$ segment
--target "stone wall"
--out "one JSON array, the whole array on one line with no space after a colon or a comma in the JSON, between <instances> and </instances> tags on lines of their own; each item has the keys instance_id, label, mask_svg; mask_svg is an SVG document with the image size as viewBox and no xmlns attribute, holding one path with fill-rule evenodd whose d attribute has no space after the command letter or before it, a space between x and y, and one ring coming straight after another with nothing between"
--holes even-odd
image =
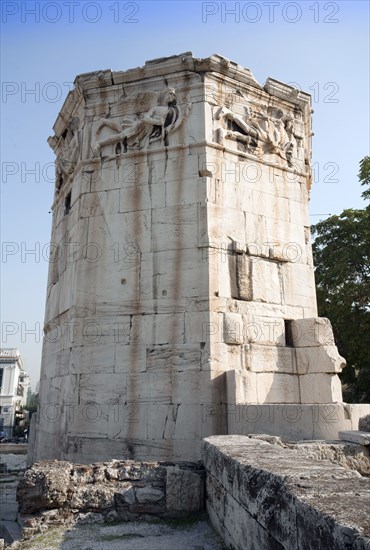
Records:
<instances>
[{"instance_id":1,"label":"stone wall","mask_svg":"<svg viewBox=\"0 0 370 550\"><path fill-rule=\"evenodd\" d=\"M339 431L348 430L358 430L360 419L369 413L370 404L356 404L334 403L322 404L318 403L312 404L295 404L291 403L285 404L238 404L234 405L230 404L219 409L218 414L223 415L227 424L228 433L234 435L258 434L263 433L281 437L284 441L317 440L339 440ZM229 373L232 384L234 373Z\"/></svg>"},{"instance_id":2,"label":"stone wall","mask_svg":"<svg viewBox=\"0 0 370 550\"><path fill-rule=\"evenodd\" d=\"M202 437L233 432L221 408L252 404L330 404L342 401L339 373L345 363L336 349L329 320L316 318L317 313L307 200L311 184L311 96L270 78L261 86L249 70L217 54L201 60L188 53L147 62L143 67L117 72L105 70L79 75L56 120L49 142L56 156L56 175L39 399L32 461L56 459L86 464L116 458L142 460L199 460Z\"/></svg>"},{"instance_id":3,"label":"stone wall","mask_svg":"<svg viewBox=\"0 0 370 550\"><path fill-rule=\"evenodd\" d=\"M235 550L276 549L288 550L347 549L370 550L370 525L368 513L370 494L370 480L362 476L356 471L338 465L335 449L320 450L317 445L311 449L307 447L287 448L274 438L268 437L263 440L237 436L207 438L203 445L203 459L207 473L206 492L206 505L213 525L223 538L228 548ZM319 456L327 460L318 460Z\"/></svg>"},{"instance_id":4,"label":"stone wall","mask_svg":"<svg viewBox=\"0 0 370 550\"><path fill-rule=\"evenodd\" d=\"M54 461L38 462L28 469L18 486L17 495L20 513L19 519L25 539L59 524L118 522L141 519L182 517L202 510L204 503L204 483L206 478L206 506L212 523L228 547L234 550L277 549L293 550L340 549L370 550L370 523L366 512L370 496L370 472L369 447L342 441L304 441L296 443L284 443L279 437L259 434L247 436L219 436L207 438L203 444L203 463L182 463L115 461L85 465Z\"/></svg>"},{"instance_id":5,"label":"stone wall","mask_svg":"<svg viewBox=\"0 0 370 550\"><path fill-rule=\"evenodd\" d=\"M80 523L122 521L126 521L151 517L180 517L202 510L204 506L204 485L205 473L201 463L161 463L155 462L113 461L88 465L80 465L62 461L43 461L35 464L26 471L17 488L17 497L23 536L27 538L54 525Z\"/></svg>"}]
</instances>

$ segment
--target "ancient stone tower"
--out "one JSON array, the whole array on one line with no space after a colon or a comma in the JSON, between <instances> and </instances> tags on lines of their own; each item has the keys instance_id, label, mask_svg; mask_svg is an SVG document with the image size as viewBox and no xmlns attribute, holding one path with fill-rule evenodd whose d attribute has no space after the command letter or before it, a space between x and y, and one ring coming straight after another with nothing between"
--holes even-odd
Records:
<instances>
[{"instance_id":1,"label":"ancient stone tower","mask_svg":"<svg viewBox=\"0 0 370 550\"><path fill-rule=\"evenodd\" d=\"M242 433L246 421L250 432L250 404L256 414L255 430L283 434L290 421L289 437L311 435L288 415L315 405L342 402L338 373L344 364L337 352L328 321L316 318L317 313L308 216L308 195L310 187L311 127L310 96L269 77L264 87L257 83L250 71L218 55L198 60L187 54L146 62L145 66L121 72L103 71L79 75L54 125L55 135L48 140L56 155L57 176L53 208L52 251L48 284L39 408L33 459L54 458L85 462L116 458L192 460L198 458L201 438L211 434ZM271 405L289 411L279 424L263 420L260 411L271 410ZM296 409L284 409L290 403Z\"/></svg>"}]
</instances>

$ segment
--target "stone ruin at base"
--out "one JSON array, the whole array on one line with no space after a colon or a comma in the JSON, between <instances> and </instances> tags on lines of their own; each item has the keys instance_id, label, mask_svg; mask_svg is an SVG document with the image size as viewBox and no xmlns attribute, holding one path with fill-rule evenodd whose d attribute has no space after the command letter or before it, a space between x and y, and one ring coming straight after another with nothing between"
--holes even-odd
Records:
<instances>
[{"instance_id":1,"label":"stone ruin at base","mask_svg":"<svg viewBox=\"0 0 370 550\"><path fill-rule=\"evenodd\" d=\"M145 66L121 72L102 71L79 75L56 121L50 143L56 155L56 181L40 392L40 402L29 460L56 459L87 463L112 459L159 460L198 460L202 438L219 434L267 433L289 439L336 439L339 430L355 428L361 407L343 405L339 375L344 363L336 348L329 320L318 318L308 216L308 200L311 182L311 96L269 77L264 87L257 83L250 71L216 54L204 60L186 54L150 61Z\"/></svg>"}]
</instances>

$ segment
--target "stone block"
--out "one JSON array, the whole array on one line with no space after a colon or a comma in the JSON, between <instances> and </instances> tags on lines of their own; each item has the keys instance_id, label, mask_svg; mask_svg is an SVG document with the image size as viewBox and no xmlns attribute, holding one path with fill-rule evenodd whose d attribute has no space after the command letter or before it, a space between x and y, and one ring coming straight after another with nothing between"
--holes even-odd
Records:
<instances>
[{"instance_id":1,"label":"stone block","mask_svg":"<svg viewBox=\"0 0 370 550\"><path fill-rule=\"evenodd\" d=\"M76 487L73 492L70 504L72 508L78 509L83 511L102 510L110 509L114 507L114 501L115 487L108 487L89 485L87 486Z\"/></svg>"},{"instance_id":2,"label":"stone block","mask_svg":"<svg viewBox=\"0 0 370 550\"><path fill-rule=\"evenodd\" d=\"M368 483L356 472L345 469L337 464L330 464L307 455L307 450L296 448L288 448L280 442L245 438L234 436L206 438L202 446L202 455L207 473L207 505L213 525L221 533L225 533L226 541L229 546L237 549L272 548L306 548L310 550L317 548L345 548L348 543L351 547L364 549L368 547L368 523L366 502L369 497ZM345 496L357 486L355 497L357 508ZM279 505L275 505L277 493Z\"/></svg>"},{"instance_id":3,"label":"stone block","mask_svg":"<svg viewBox=\"0 0 370 550\"><path fill-rule=\"evenodd\" d=\"M143 403L171 403L172 391L171 372L168 370L166 371L142 373L137 374L133 373L127 376L127 399L129 402L138 404Z\"/></svg>"},{"instance_id":4,"label":"stone block","mask_svg":"<svg viewBox=\"0 0 370 550\"><path fill-rule=\"evenodd\" d=\"M359 431L370 432L370 414L363 416L359 419L358 426Z\"/></svg>"},{"instance_id":5,"label":"stone block","mask_svg":"<svg viewBox=\"0 0 370 550\"><path fill-rule=\"evenodd\" d=\"M339 437L341 440L348 441L362 445L366 446L370 445L370 435L368 432L364 432L352 430L350 431L339 431Z\"/></svg>"},{"instance_id":6,"label":"stone block","mask_svg":"<svg viewBox=\"0 0 370 550\"><path fill-rule=\"evenodd\" d=\"M241 315L234 313L225 313L223 317L223 322L224 342L228 344L241 344L244 342L243 325L243 318Z\"/></svg>"},{"instance_id":7,"label":"stone block","mask_svg":"<svg viewBox=\"0 0 370 550\"><path fill-rule=\"evenodd\" d=\"M110 406L108 412L108 420L107 435L109 439L113 440L140 439L144 439L148 438L148 420L150 405L139 401L137 402L130 402L126 404L115 404L114 406Z\"/></svg>"},{"instance_id":8,"label":"stone block","mask_svg":"<svg viewBox=\"0 0 370 550\"><path fill-rule=\"evenodd\" d=\"M231 405L235 404L258 403L257 373L252 372L231 370L226 372L227 403Z\"/></svg>"},{"instance_id":9,"label":"stone block","mask_svg":"<svg viewBox=\"0 0 370 550\"><path fill-rule=\"evenodd\" d=\"M101 216L105 214L115 214L119 212L119 190L117 189L107 191L82 194L80 201L80 214L81 218L89 218L95 216Z\"/></svg>"},{"instance_id":10,"label":"stone block","mask_svg":"<svg viewBox=\"0 0 370 550\"><path fill-rule=\"evenodd\" d=\"M149 252L151 249L151 225L152 223L151 210L143 210L139 212L131 212L115 214L108 214L105 216L96 216L89 220L88 242L96 244L95 249L100 264L105 257L111 266L115 263L123 263L132 258L132 251L139 252ZM94 259L92 246L89 256ZM93 262L91 258L90 264L95 263L95 270L97 262Z\"/></svg>"},{"instance_id":11,"label":"stone block","mask_svg":"<svg viewBox=\"0 0 370 550\"><path fill-rule=\"evenodd\" d=\"M281 436L284 441L293 441L319 439L334 440L338 439L338 430L346 430L351 429L351 420L342 404L296 404L248 404L236 406L228 405L224 415L228 418L229 433L238 434L260 434L264 433L276 436Z\"/></svg>"},{"instance_id":12,"label":"stone block","mask_svg":"<svg viewBox=\"0 0 370 550\"><path fill-rule=\"evenodd\" d=\"M252 207L251 202L251 191L247 189L238 181L227 183L221 180L217 180L218 186L216 193L217 201L217 205L238 210L242 205L242 210L247 209L251 210Z\"/></svg>"},{"instance_id":13,"label":"stone block","mask_svg":"<svg viewBox=\"0 0 370 550\"><path fill-rule=\"evenodd\" d=\"M240 300L250 300L255 299L253 292L253 285L254 283L252 274L253 272L253 265L250 259L244 254L235 254L231 255L228 255L227 259L229 275L231 297Z\"/></svg>"},{"instance_id":14,"label":"stone block","mask_svg":"<svg viewBox=\"0 0 370 550\"><path fill-rule=\"evenodd\" d=\"M206 199L207 193L207 185L203 182L203 178L200 178L198 174L192 177L188 175L183 179L175 179L167 180L165 186L165 193L162 194L165 198L167 207L179 206L184 205L203 203Z\"/></svg>"},{"instance_id":15,"label":"stone block","mask_svg":"<svg viewBox=\"0 0 370 550\"><path fill-rule=\"evenodd\" d=\"M245 250L250 256L257 257L264 255L264 256L268 256L268 249L265 244L267 241L266 234L267 236L266 219L265 215L259 215L249 212L247 212L245 216L245 240L240 241L245 244Z\"/></svg>"},{"instance_id":16,"label":"stone block","mask_svg":"<svg viewBox=\"0 0 370 550\"><path fill-rule=\"evenodd\" d=\"M193 460L199 461L201 458L201 438L197 437L196 439L184 439L178 440L174 439L172 442L172 446L171 448L172 452L173 460L180 461L195 461Z\"/></svg>"},{"instance_id":17,"label":"stone block","mask_svg":"<svg viewBox=\"0 0 370 550\"><path fill-rule=\"evenodd\" d=\"M185 312L185 343L197 343L199 344L212 341L217 342L221 342L223 337L222 332L222 315L210 312Z\"/></svg>"},{"instance_id":18,"label":"stone block","mask_svg":"<svg viewBox=\"0 0 370 550\"><path fill-rule=\"evenodd\" d=\"M221 371L225 372L231 370L240 370L244 364L244 350L236 346L230 343L230 345L223 343L212 342L211 346L207 342L202 351L202 356L201 360L202 370L208 370Z\"/></svg>"},{"instance_id":19,"label":"stone block","mask_svg":"<svg viewBox=\"0 0 370 550\"><path fill-rule=\"evenodd\" d=\"M69 373L73 374L72 362L71 357L72 359L72 354L71 349L59 352L56 356L56 360L49 355L45 354L48 364L55 366L55 371L53 372L51 367L49 371L50 376L61 376L66 375ZM109 370L109 367L106 369Z\"/></svg>"},{"instance_id":20,"label":"stone block","mask_svg":"<svg viewBox=\"0 0 370 550\"><path fill-rule=\"evenodd\" d=\"M170 403L164 404L153 403L149 406L148 413L148 439L153 440L165 439L166 440L171 440L175 431L179 405Z\"/></svg>"},{"instance_id":21,"label":"stone block","mask_svg":"<svg viewBox=\"0 0 370 550\"><path fill-rule=\"evenodd\" d=\"M280 288L280 284L279 269L277 263L261 258L250 259L251 265L251 271L253 294L253 300L258 301L278 304L282 303L282 298Z\"/></svg>"},{"instance_id":22,"label":"stone block","mask_svg":"<svg viewBox=\"0 0 370 550\"><path fill-rule=\"evenodd\" d=\"M162 208L165 206L165 187L163 182L150 186L132 186L119 189L119 212L134 212L151 209Z\"/></svg>"},{"instance_id":23,"label":"stone block","mask_svg":"<svg viewBox=\"0 0 370 550\"><path fill-rule=\"evenodd\" d=\"M290 321L291 327L291 334L293 346L299 348L303 347L326 346L334 346L335 344L331 323L328 319L319 317L311 317L313 318L297 319Z\"/></svg>"},{"instance_id":24,"label":"stone block","mask_svg":"<svg viewBox=\"0 0 370 550\"><path fill-rule=\"evenodd\" d=\"M296 362L298 374L306 374L318 372L325 373L340 373L346 365L345 359L342 358L339 354L336 346L319 346L315 347L307 347L295 349Z\"/></svg>"},{"instance_id":25,"label":"stone block","mask_svg":"<svg viewBox=\"0 0 370 550\"><path fill-rule=\"evenodd\" d=\"M314 277L312 266L307 265L296 262L297 263L282 263L280 271L283 289L283 303L287 305L298 306L302 306L306 308L310 317L317 315L316 298L316 293Z\"/></svg>"},{"instance_id":26,"label":"stone block","mask_svg":"<svg viewBox=\"0 0 370 550\"><path fill-rule=\"evenodd\" d=\"M335 374L313 373L315 374L306 374L299 377L299 386L301 403L333 403L342 402L342 392L340 378Z\"/></svg>"},{"instance_id":27,"label":"stone block","mask_svg":"<svg viewBox=\"0 0 370 550\"><path fill-rule=\"evenodd\" d=\"M198 243L197 222L198 224L198 212L197 205L182 205L153 210L151 233L151 245L153 251L175 250L179 250L187 248L196 247Z\"/></svg>"},{"instance_id":28,"label":"stone block","mask_svg":"<svg viewBox=\"0 0 370 550\"><path fill-rule=\"evenodd\" d=\"M303 265L307 263L304 226L303 220L297 225L280 218L285 216L276 210L276 217L272 218L270 213L266 213L266 237L265 246L268 247L269 257L272 259L287 263L299 264ZM289 213L288 202L286 200L285 213ZM277 199L279 202L283 199ZM305 223L307 218L304 218Z\"/></svg>"},{"instance_id":29,"label":"stone block","mask_svg":"<svg viewBox=\"0 0 370 550\"><path fill-rule=\"evenodd\" d=\"M146 367L148 371L156 371L164 369L168 369L179 372L191 370L199 370L201 353L200 346L196 344L178 344L174 346L157 345L147 349L146 358Z\"/></svg>"},{"instance_id":30,"label":"stone block","mask_svg":"<svg viewBox=\"0 0 370 550\"><path fill-rule=\"evenodd\" d=\"M173 433L173 439L176 440L198 440L200 441L201 427L202 418L201 409L201 403L196 404L180 403L178 407L175 426Z\"/></svg>"},{"instance_id":31,"label":"stone block","mask_svg":"<svg viewBox=\"0 0 370 550\"><path fill-rule=\"evenodd\" d=\"M73 348L70 357L69 368L71 373L78 374L97 374L112 373L115 366L115 346L110 344L107 345L92 344Z\"/></svg>"},{"instance_id":32,"label":"stone block","mask_svg":"<svg viewBox=\"0 0 370 550\"><path fill-rule=\"evenodd\" d=\"M148 345L184 343L184 317L182 313L174 313L172 314L142 315L134 315L131 322L130 341L131 344L135 343L138 345Z\"/></svg>"},{"instance_id":33,"label":"stone block","mask_svg":"<svg viewBox=\"0 0 370 550\"><path fill-rule=\"evenodd\" d=\"M210 272L211 274L210 287L213 291L211 294L224 298L230 298L237 292L236 288L235 269L235 258L229 256L225 247L223 249L221 244L220 250L217 245L208 249L204 249L204 258L208 259Z\"/></svg>"},{"instance_id":34,"label":"stone block","mask_svg":"<svg viewBox=\"0 0 370 550\"><path fill-rule=\"evenodd\" d=\"M306 207L306 200L299 200L289 199L287 206L289 213L289 221L293 224L300 225L303 223L304 226L309 227L310 225L308 211Z\"/></svg>"},{"instance_id":35,"label":"stone block","mask_svg":"<svg viewBox=\"0 0 370 550\"><path fill-rule=\"evenodd\" d=\"M141 255L140 274L140 296L142 300L147 299L151 299L161 300L166 303L171 304L170 300L174 300L175 304L179 304L179 299L184 298L208 296L208 278L207 263L202 260L202 251L197 249L192 248L181 251L172 250Z\"/></svg>"},{"instance_id":36,"label":"stone block","mask_svg":"<svg viewBox=\"0 0 370 550\"><path fill-rule=\"evenodd\" d=\"M99 374L82 374L80 377L79 387L80 393L80 402L83 403L110 404L125 403L128 395L127 392L127 378L125 374L107 373L103 373Z\"/></svg>"},{"instance_id":37,"label":"stone block","mask_svg":"<svg viewBox=\"0 0 370 550\"><path fill-rule=\"evenodd\" d=\"M265 346L254 344L250 344L249 349L246 349L246 365L248 369L254 372L276 372L293 374L297 372L296 370L295 349L279 346Z\"/></svg>"},{"instance_id":38,"label":"stone block","mask_svg":"<svg viewBox=\"0 0 370 550\"><path fill-rule=\"evenodd\" d=\"M149 184L152 185L159 184L163 182L174 181L181 181L179 169L181 165L186 167L186 174L181 174L183 177L183 184L186 178L191 178L192 180L199 177L198 172L199 171L198 164L198 154L187 155L182 149L174 151L173 155L166 159L163 158L163 154L159 153L158 155L153 154L152 159L149 164L149 169L148 174L149 178Z\"/></svg>"},{"instance_id":39,"label":"stone block","mask_svg":"<svg viewBox=\"0 0 370 550\"><path fill-rule=\"evenodd\" d=\"M365 430L361 422L362 418L369 416L370 414L370 404L343 404L347 415L351 421L351 428L349 429L356 430L362 430L367 431L367 429ZM366 417L365 421L366 423Z\"/></svg>"},{"instance_id":40,"label":"stone block","mask_svg":"<svg viewBox=\"0 0 370 550\"><path fill-rule=\"evenodd\" d=\"M165 495L161 489L154 488L149 486L150 487L136 488L135 490L135 494L137 501L141 504L152 503L156 503L164 499Z\"/></svg>"},{"instance_id":41,"label":"stone block","mask_svg":"<svg viewBox=\"0 0 370 550\"><path fill-rule=\"evenodd\" d=\"M203 372L199 371L192 371L172 372L172 399L174 403L191 404L195 405L199 404L212 402L213 397L218 393L216 389L212 387L212 379L217 377L217 373L210 371Z\"/></svg>"},{"instance_id":42,"label":"stone block","mask_svg":"<svg viewBox=\"0 0 370 550\"><path fill-rule=\"evenodd\" d=\"M266 373L256 373L257 399L257 403L299 403L300 401L299 385L298 376L291 374L285 374L278 372L268 372Z\"/></svg>"},{"instance_id":43,"label":"stone block","mask_svg":"<svg viewBox=\"0 0 370 550\"><path fill-rule=\"evenodd\" d=\"M167 469L166 492L166 507L168 512L197 512L203 509L204 505L204 477L202 472L198 473L191 471L169 466Z\"/></svg>"},{"instance_id":44,"label":"stone block","mask_svg":"<svg viewBox=\"0 0 370 550\"><path fill-rule=\"evenodd\" d=\"M104 517L102 513L87 512L86 514L82 513L78 514L77 520L79 524L92 524L92 523L96 524L96 523L100 524L104 523Z\"/></svg>"},{"instance_id":45,"label":"stone block","mask_svg":"<svg viewBox=\"0 0 370 550\"><path fill-rule=\"evenodd\" d=\"M207 206L208 218L208 225L207 234L204 235L201 241L203 244L212 243L219 247L223 246L228 247L233 240L239 243L245 243L245 224L244 213L240 210L229 208L223 208L210 204Z\"/></svg>"},{"instance_id":46,"label":"stone block","mask_svg":"<svg viewBox=\"0 0 370 550\"><path fill-rule=\"evenodd\" d=\"M228 409L224 403L220 401L201 405L201 433L202 439L215 433L222 434L226 434L228 431L229 418L228 413ZM230 409L232 409L233 405L230 405ZM235 410L236 405L234 407Z\"/></svg>"},{"instance_id":47,"label":"stone block","mask_svg":"<svg viewBox=\"0 0 370 550\"><path fill-rule=\"evenodd\" d=\"M73 306L75 303L76 298L75 283L77 275L77 262L75 262L68 266L59 276L59 293L58 300L58 313L61 314Z\"/></svg>"},{"instance_id":48,"label":"stone block","mask_svg":"<svg viewBox=\"0 0 370 550\"><path fill-rule=\"evenodd\" d=\"M244 341L261 345L266 345L285 346L285 331L284 320L283 318L263 316L259 315L250 314L246 315L243 315L243 327Z\"/></svg>"},{"instance_id":49,"label":"stone block","mask_svg":"<svg viewBox=\"0 0 370 550\"><path fill-rule=\"evenodd\" d=\"M263 216L268 216L270 220L278 220L282 222L285 222L284 225L290 221L289 210L289 200L284 197L280 197L274 193L266 192L260 189L252 189L253 211L256 215ZM277 241L274 236L274 241Z\"/></svg>"},{"instance_id":50,"label":"stone block","mask_svg":"<svg viewBox=\"0 0 370 550\"><path fill-rule=\"evenodd\" d=\"M115 344L115 367L114 369L116 373L127 373L133 372L137 373L146 371L146 345L140 345L136 341L131 343L131 345L119 344Z\"/></svg>"},{"instance_id":51,"label":"stone block","mask_svg":"<svg viewBox=\"0 0 370 550\"><path fill-rule=\"evenodd\" d=\"M67 462L60 462L57 470L52 464L44 464L41 469L36 467L32 470L28 470L20 481L17 488L17 499L20 504L20 511L27 514L37 512L41 509L55 509L58 505L63 505L69 500L68 491L70 487L70 472L72 465Z\"/></svg>"}]
</instances>

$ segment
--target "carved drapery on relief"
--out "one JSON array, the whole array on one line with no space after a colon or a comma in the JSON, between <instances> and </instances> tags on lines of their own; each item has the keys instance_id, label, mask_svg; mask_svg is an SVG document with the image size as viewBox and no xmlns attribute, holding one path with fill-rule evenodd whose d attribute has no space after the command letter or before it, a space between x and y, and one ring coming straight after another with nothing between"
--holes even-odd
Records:
<instances>
[{"instance_id":1,"label":"carved drapery on relief","mask_svg":"<svg viewBox=\"0 0 370 550\"><path fill-rule=\"evenodd\" d=\"M79 161L81 152L81 142L82 140L80 127L80 121L78 117L73 117L67 127L64 133L61 137L61 143L59 144L56 162L56 187L58 191L67 177L72 174L78 161Z\"/></svg>"},{"instance_id":2,"label":"carved drapery on relief","mask_svg":"<svg viewBox=\"0 0 370 550\"><path fill-rule=\"evenodd\" d=\"M220 144L224 144L225 140L232 140L243 146L245 152L259 156L267 154L275 154L286 162L288 166L292 167L294 163L293 158L297 158L300 162L304 158L303 146L303 135L302 114L298 108L294 113L286 112L279 108L264 106L255 111L250 107L244 107L244 116L235 113L226 106L222 106L215 112L215 120L220 122L220 126L216 130L216 141Z\"/></svg>"},{"instance_id":3,"label":"carved drapery on relief","mask_svg":"<svg viewBox=\"0 0 370 550\"><path fill-rule=\"evenodd\" d=\"M161 141L164 145L168 145L168 136L178 128L186 118L192 105L187 104L184 109L178 108L175 89L166 88L160 93L137 93L121 100L121 107L124 112L126 104L138 114L120 117L100 119L96 128L96 141L94 151L94 157L100 156L103 146L115 145L115 153L118 154L126 152L131 149L145 150L153 141ZM102 139L98 139L103 127L109 128L113 133Z\"/></svg>"}]
</instances>

